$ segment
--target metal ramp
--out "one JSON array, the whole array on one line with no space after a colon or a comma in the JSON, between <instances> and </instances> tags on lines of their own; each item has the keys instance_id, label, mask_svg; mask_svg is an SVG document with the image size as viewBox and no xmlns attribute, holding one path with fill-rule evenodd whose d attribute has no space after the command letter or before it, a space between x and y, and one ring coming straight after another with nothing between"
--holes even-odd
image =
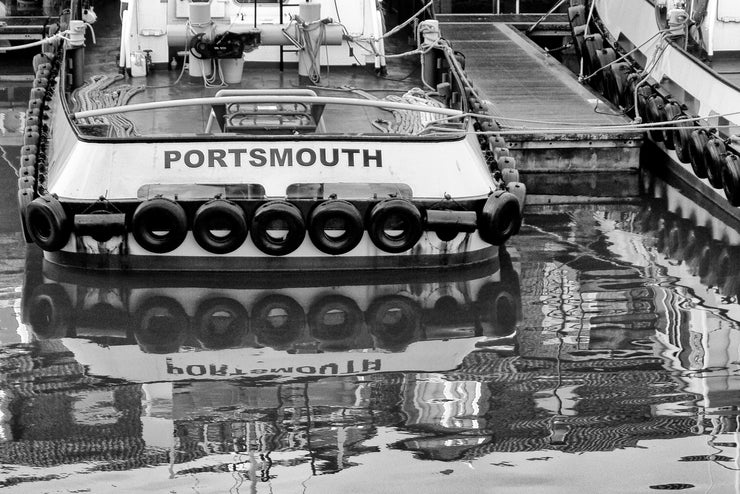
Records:
<instances>
[{"instance_id":1,"label":"metal ramp","mask_svg":"<svg viewBox=\"0 0 740 494\"><path fill-rule=\"evenodd\" d=\"M466 56L466 73L481 97L489 101L489 112L497 116L520 119L500 122L511 127L504 135L531 194L552 194L553 181L538 176L556 173L591 173L595 178L582 182L593 184L592 190L578 191L579 195L603 195L602 180L612 182L608 189L627 196L638 195L637 181L633 179L622 187L614 187L613 177L606 178L603 172L630 172L635 175L639 167L639 152L642 139L642 132L606 133L587 129L608 125L621 125L629 123L629 119L591 90L578 82L577 77L541 48L509 25L477 16L459 15L438 16L443 37L449 41L454 49ZM582 128L573 131L547 122L574 124Z\"/></svg>"}]
</instances>

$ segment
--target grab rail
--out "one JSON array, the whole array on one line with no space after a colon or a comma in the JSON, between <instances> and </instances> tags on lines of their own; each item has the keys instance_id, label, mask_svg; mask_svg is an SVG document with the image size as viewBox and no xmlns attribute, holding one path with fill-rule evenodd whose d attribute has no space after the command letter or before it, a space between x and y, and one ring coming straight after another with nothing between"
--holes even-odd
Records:
<instances>
[{"instance_id":1,"label":"grab rail","mask_svg":"<svg viewBox=\"0 0 740 494\"><path fill-rule=\"evenodd\" d=\"M438 114L455 117L464 115L462 111L453 109L380 100L370 100L333 97L293 96L266 96L237 96L197 98L163 101L151 102L89 110L71 113L71 118L78 119L121 113L179 107L236 103L294 103L317 104L333 104L350 106L373 107L387 109L406 110Z\"/></svg>"}]
</instances>

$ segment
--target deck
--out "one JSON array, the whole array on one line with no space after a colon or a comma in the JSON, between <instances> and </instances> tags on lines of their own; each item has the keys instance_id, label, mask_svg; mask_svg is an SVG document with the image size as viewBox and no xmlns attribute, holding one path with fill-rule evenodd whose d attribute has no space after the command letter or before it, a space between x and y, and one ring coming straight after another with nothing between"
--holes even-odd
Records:
<instances>
[{"instance_id":1,"label":"deck","mask_svg":"<svg viewBox=\"0 0 740 494\"><path fill-rule=\"evenodd\" d=\"M602 181L610 181L610 190L621 190L625 196L638 195L637 182L633 176L639 168L639 154L642 141L641 132L601 133L597 131L575 132L564 130L537 130L554 127L549 122L572 124L590 128L628 123L630 119L578 81L574 74L517 30L507 24L472 15L440 15L440 24L443 35L458 50L466 55L466 73L483 97L490 102L489 109L494 115L521 120L500 121L513 127L504 135L531 194L548 194L556 184L550 179L541 179L542 175L557 173L562 183L563 173L591 174L592 178L582 181L591 186L577 192L584 195L603 195ZM626 171L630 173L622 188L613 186L614 177L604 177L605 172L619 172L621 181ZM567 178L561 186L573 182Z\"/></svg>"}]
</instances>

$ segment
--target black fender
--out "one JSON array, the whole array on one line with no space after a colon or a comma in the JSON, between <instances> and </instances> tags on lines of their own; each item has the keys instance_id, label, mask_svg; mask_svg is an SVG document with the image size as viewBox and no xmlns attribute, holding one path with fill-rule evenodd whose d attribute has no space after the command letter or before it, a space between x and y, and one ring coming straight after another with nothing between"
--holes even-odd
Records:
<instances>
[{"instance_id":1,"label":"black fender","mask_svg":"<svg viewBox=\"0 0 740 494\"><path fill-rule=\"evenodd\" d=\"M173 200L161 197L157 197L146 201L140 204L135 211L132 218L132 233L137 243L150 252L159 253L168 253L181 245L187 236L188 226L187 216L182 206Z\"/></svg>"},{"instance_id":2,"label":"black fender","mask_svg":"<svg viewBox=\"0 0 740 494\"><path fill-rule=\"evenodd\" d=\"M361 214L356 207L347 201L337 200L329 200L318 205L310 212L308 224L308 233L314 245L322 252L333 255L339 255L349 252L359 244L364 234L364 228ZM336 232L335 236L329 232Z\"/></svg>"},{"instance_id":3,"label":"black fender","mask_svg":"<svg viewBox=\"0 0 740 494\"><path fill-rule=\"evenodd\" d=\"M233 202L222 199L216 199L203 204L196 212L193 219L192 231L194 239L206 251L217 254L223 254L232 252L240 247L247 237L249 230L246 215L243 209ZM216 231L226 232L222 235L216 234Z\"/></svg>"},{"instance_id":4,"label":"black fender","mask_svg":"<svg viewBox=\"0 0 740 494\"><path fill-rule=\"evenodd\" d=\"M405 252L413 247L421 238L423 231L423 220L421 212L414 204L404 199L393 198L385 200L376 204L370 212L368 224L368 233L373 243L380 249L386 252L393 253Z\"/></svg>"},{"instance_id":5,"label":"black fender","mask_svg":"<svg viewBox=\"0 0 740 494\"><path fill-rule=\"evenodd\" d=\"M57 198L52 195L46 194L35 199L27 206L25 218L29 236L38 246L47 251L57 251L66 245L69 240L71 232L71 225L62 205Z\"/></svg>"},{"instance_id":6,"label":"black fender","mask_svg":"<svg viewBox=\"0 0 740 494\"><path fill-rule=\"evenodd\" d=\"M296 250L302 243L306 234L305 222L299 209L293 204L283 201L271 201L264 204L257 209L252 220L251 231L252 241L259 250L267 254L277 256L286 255ZM284 236L275 235L269 232L272 230L280 230L285 232Z\"/></svg>"},{"instance_id":7,"label":"black fender","mask_svg":"<svg viewBox=\"0 0 740 494\"><path fill-rule=\"evenodd\" d=\"M515 195L509 192L501 190L497 190L489 197L484 205L478 220L478 228L481 238L485 241L494 245L500 245L504 243L512 236L518 233L522 222L522 216L519 201Z\"/></svg>"}]
</instances>

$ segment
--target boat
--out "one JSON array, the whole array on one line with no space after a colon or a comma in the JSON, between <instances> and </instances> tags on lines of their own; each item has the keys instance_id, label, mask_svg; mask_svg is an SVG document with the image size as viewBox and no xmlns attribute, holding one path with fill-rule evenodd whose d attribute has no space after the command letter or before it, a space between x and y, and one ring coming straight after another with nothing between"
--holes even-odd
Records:
<instances>
[{"instance_id":1,"label":"boat","mask_svg":"<svg viewBox=\"0 0 740 494\"><path fill-rule=\"evenodd\" d=\"M373 0L311 1L298 5L240 0L173 0L165 2L127 1L119 9L103 4L93 14L74 0L45 39L33 43L42 49L33 59L35 74L24 135L18 197L24 234L54 264L85 269L136 271L261 271L272 272L450 268L487 263L520 227L526 191L503 139L490 131L495 127L465 74L464 57L441 38L430 2L394 29L385 30L383 9Z\"/></svg>"},{"instance_id":2,"label":"boat","mask_svg":"<svg viewBox=\"0 0 740 494\"><path fill-rule=\"evenodd\" d=\"M601 91L614 104L635 118L635 123L644 125L652 142L669 157L669 165L686 182L699 189L713 202L733 211L740 205L740 49L740 4L729 0L594 0L589 3L577 2L568 9L577 49L583 61L582 79Z\"/></svg>"}]
</instances>

